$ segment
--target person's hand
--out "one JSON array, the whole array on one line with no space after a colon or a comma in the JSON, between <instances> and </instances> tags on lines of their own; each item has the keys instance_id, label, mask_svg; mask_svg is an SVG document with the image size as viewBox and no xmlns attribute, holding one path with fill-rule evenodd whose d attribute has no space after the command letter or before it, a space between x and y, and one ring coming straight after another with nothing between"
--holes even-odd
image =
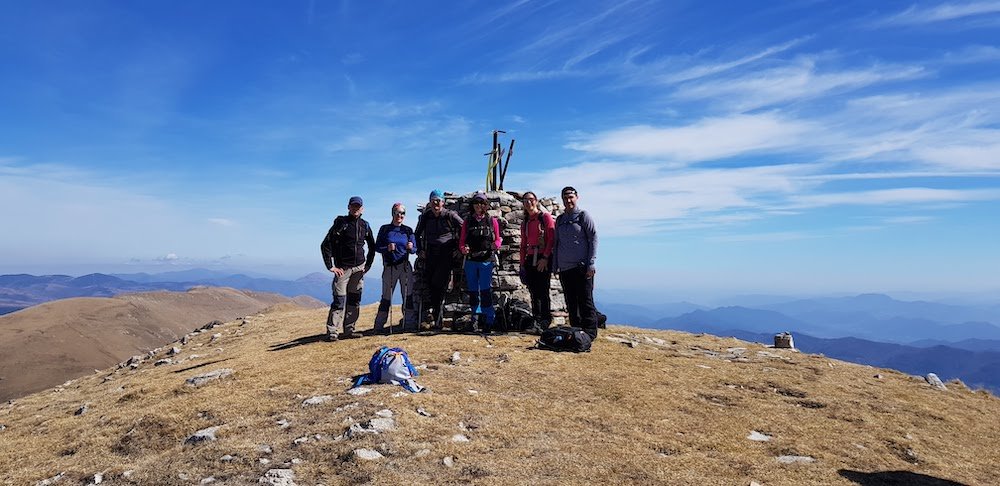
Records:
<instances>
[{"instance_id":1,"label":"person's hand","mask_svg":"<svg viewBox=\"0 0 1000 486\"><path fill-rule=\"evenodd\" d=\"M595 276L596 272L596 268L592 267L588 268L588 269L586 273L586 278L591 279Z\"/></svg>"},{"instance_id":2,"label":"person's hand","mask_svg":"<svg viewBox=\"0 0 1000 486\"><path fill-rule=\"evenodd\" d=\"M396 250L396 246L395 243L390 242L389 244L388 242L388 250L389 252L393 252Z\"/></svg>"},{"instance_id":3,"label":"person's hand","mask_svg":"<svg viewBox=\"0 0 1000 486\"><path fill-rule=\"evenodd\" d=\"M468 245L463 245L460 249L460 250L463 255L467 255L468 254L470 250Z\"/></svg>"},{"instance_id":4,"label":"person's hand","mask_svg":"<svg viewBox=\"0 0 1000 486\"><path fill-rule=\"evenodd\" d=\"M536 268L539 272L543 272L547 269L548 265L548 263L547 259L543 258L539 259L537 263Z\"/></svg>"},{"instance_id":5,"label":"person's hand","mask_svg":"<svg viewBox=\"0 0 1000 486\"><path fill-rule=\"evenodd\" d=\"M406 243L406 247L405 247L407 251L412 251L413 249L413 242L409 241Z\"/></svg>"},{"instance_id":6,"label":"person's hand","mask_svg":"<svg viewBox=\"0 0 1000 486\"><path fill-rule=\"evenodd\" d=\"M339 267L334 267L329 269L329 271L333 273L338 277L342 277L344 273L344 269L338 268Z\"/></svg>"}]
</instances>

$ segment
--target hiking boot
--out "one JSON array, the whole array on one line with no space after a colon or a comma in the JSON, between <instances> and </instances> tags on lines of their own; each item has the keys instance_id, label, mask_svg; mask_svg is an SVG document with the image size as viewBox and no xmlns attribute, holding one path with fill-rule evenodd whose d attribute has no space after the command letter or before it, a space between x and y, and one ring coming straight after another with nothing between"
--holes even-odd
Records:
<instances>
[{"instance_id":1,"label":"hiking boot","mask_svg":"<svg viewBox=\"0 0 1000 486\"><path fill-rule=\"evenodd\" d=\"M364 336L360 333L354 332L355 331L351 331L349 332L345 332L340 335L340 339L357 339L362 337Z\"/></svg>"}]
</instances>

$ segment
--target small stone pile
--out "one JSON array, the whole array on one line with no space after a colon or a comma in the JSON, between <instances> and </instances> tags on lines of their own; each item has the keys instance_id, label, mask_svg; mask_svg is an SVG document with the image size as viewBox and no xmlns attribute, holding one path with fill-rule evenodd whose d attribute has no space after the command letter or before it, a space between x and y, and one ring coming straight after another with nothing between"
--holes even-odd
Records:
<instances>
[{"instance_id":1,"label":"small stone pile","mask_svg":"<svg viewBox=\"0 0 1000 486\"><path fill-rule=\"evenodd\" d=\"M499 253L499 264L493 277L494 303L498 310L509 301L523 308L530 309L530 295L526 286L519 281L519 261L520 229L525 217L521 202L522 193L515 191L490 191L485 193L490 203L489 215L498 218L502 241ZM464 272L461 268L456 268L453 280L454 284L445 297L445 311L443 319L461 323L468 320L470 311L468 304L467 288ZM464 220L470 216L471 210L470 202L474 193L462 195L445 192L445 207L458 213ZM558 281L553 280L550 292L552 309L554 313L553 324L563 324L566 307L561 287ZM416 299L426 298L426 288L423 278L423 259L417 258L414 269L414 295ZM563 211L560 205L554 198L540 198L538 203L541 210L551 213L555 217ZM422 212L425 207L418 207L418 211Z\"/></svg>"}]
</instances>

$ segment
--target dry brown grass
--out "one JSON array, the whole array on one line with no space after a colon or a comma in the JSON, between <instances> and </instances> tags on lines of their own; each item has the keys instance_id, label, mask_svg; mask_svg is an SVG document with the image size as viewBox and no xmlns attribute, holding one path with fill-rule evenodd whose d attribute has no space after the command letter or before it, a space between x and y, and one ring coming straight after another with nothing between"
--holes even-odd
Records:
<instances>
[{"instance_id":1,"label":"dry brown grass","mask_svg":"<svg viewBox=\"0 0 1000 486\"><path fill-rule=\"evenodd\" d=\"M0 317L0 402L42 390L106 367L174 340L193 329L214 320L230 320L281 303L295 302L305 306L316 299L307 298L294 300L275 294L223 288L198 287L185 292L162 291L119 295L112 298L73 298L49 302Z\"/></svg>"},{"instance_id":2,"label":"dry brown grass","mask_svg":"<svg viewBox=\"0 0 1000 486\"><path fill-rule=\"evenodd\" d=\"M971 391L954 382L943 393L905 374L721 338L614 326L603 332L590 354L560 354L529 349L535 337L514 335L492 338L492 345L479 336L457 335L372 337L329 343L308 339L322 333L325 311L280 309L241 322L237 320L194 338L179 357L203 356L183 363L156 367L149 360L136 370L116 370L82 378L64 388L33 394L0 409L0 482L26 485L65 471L64 481L80 480L99 472L116 484L194 484L211 475L221 484L252 484L268 470L289 462L300 484L386 483L595 484L855 484L845 477L881 472L868 478L944 479L967 484L996 484L999 400L987 393ZM363 397L346 394L350 377L364 371L369 357L383 343L405 347L416 364L428 365L417 380L431 391L419 394L400 393L401 387L379 385ZM353 421L364 422L382 408L394 411L396 431L339 440ZM232 376L196 389L185 385L185 378L220 368L236 370ZM196 430L221 424L216 442L185 446L184 439ZM386 458L370 462L355 460L351 451L362 447L380 450ZM778 465L778 455L805 455L817 459L813 464ZM317 395L333 395L331 402L303 408L302 400ZM746 438L754 430L774 436L769 442L754 442ZM617 336L638 342L635 347L603 338ZM728 354L731 347L746 347L745 358ZM363 310L361 322L372 322L374 308ZM73 415L83 402L90 405L85 415ZM452 442L454 434L466 434L468 443ZM272 446L272 454L258 452L259 443ZM458 364L448 362L455 350L462 354ZM210 345L209 336L218 331L224 337ZM312 437L306 444L292 445L298 437ZM275 423L283 418L292 424L284 430ZM757 351L770 351L781 357L758 356ZM128 481L121 477L125 470L135 471ZM442 464L445 457L453 458L453 468ZM236 458L231 462L219 461L226 453ZM433 416L417 414L420 407Z\"/></svg>"}]
</instances>

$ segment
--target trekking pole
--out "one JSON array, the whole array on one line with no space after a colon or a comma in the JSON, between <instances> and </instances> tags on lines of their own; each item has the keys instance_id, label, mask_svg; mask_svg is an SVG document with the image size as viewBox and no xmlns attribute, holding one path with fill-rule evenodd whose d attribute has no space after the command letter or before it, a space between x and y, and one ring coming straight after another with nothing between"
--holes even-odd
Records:
<instances>
[{"instance_id":1,"label":"trekking pole","mask_svg":"<svg viewBox=\"0 0 1000 486\"><path fill-rule=\"evenodd\" d=\"M390 289L390 300L388 313L389 335L392 336L393 330L392 332L393 320L393 312L392 308L393 304L393 295L395 291L395 285L394 283Z\"/></svg>"}]
</instances>

